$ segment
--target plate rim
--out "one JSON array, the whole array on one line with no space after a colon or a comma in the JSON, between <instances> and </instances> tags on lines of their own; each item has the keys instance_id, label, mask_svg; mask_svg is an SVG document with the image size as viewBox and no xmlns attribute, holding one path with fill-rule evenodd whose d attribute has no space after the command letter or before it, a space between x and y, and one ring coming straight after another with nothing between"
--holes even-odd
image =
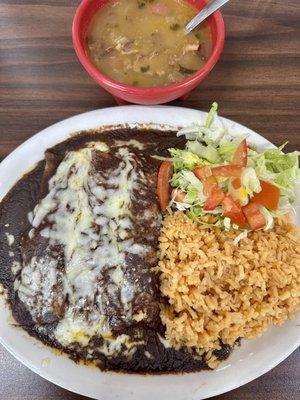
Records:
<instances>
[{"instance_id":1,"label":"plate rim","mask_svg":"<svg viewBox=\"0 0 300 400\"><path fill-rule=\"evenodd\" d=\"M82 130L81 128L72 131L65 134L54 135L54 137L61 136L60 140L51 143L46 137L52 131L60 130L66 125L80 124L81 120L86 118L91 119L98 113L100 119L107 114L118 112L127 112L140 113L144 112L148 113L149 109L156 112L167 111L178 113L183 115L182 119L185 119L184 115L188 113L198 115L203 118L208 114L205 112L189 108L170 106L141 106L132 105L128 106L123 106L98 109L82 113L60 121L46 128L35 134L21 144L0 162L0 176L6 168L10 167L11 163L22 154L23 150L42 138L49 142L48 147L65 140L73 133ZM214 390L204 397L197 395L198 399L203 398L207 398L231 391L263 375L281 362L291 354L300 344L300 333L299 339L283 353L279 356L273 358L273 361L268 363L264 368L260 368L258 374L255 370L240 382L233 384L227 382L219 389ZM60 380L49 373L40 366L34 364L13 347L3 337L0 329L0 343L18 360L34 372L51 382L73 392L90 396L84 389L73 388L62 379ZM239 128L262 141L266 146L275 147L272 143L261 135L250 129L230 119L226 118L220 116L221 121L231 124ZM0 202L10 189L22 175L18 175L20 176L9 186L7 190L0 187ZM146 379L161 377L176 377L177 375L168 374L166 375L155 375L147 376ZM126 378L133 376L138 379L145 376L134 374L117 374ZM18 328L32 340L41 343L29 336L23 329ZM102 126L106 126L111 124L99 125L97 122L94 128ZM203 374L203 372L198 372L186 375ZM112 375L117 373L105 372L104 374ZM100 399L99 394L92 398ZM28 172L28 168L22 172L24 173ZM1 305L0 310L0 315L3 310ZM154 121L152 125L158 125ZM44 345L42 343L42 347L49 347ZM176 123L174 127L180 125ZM134 396L129 398L135 399ZM34 166L37 161L32 165ZM59 357L65 357L64 355Z\"/></svg>"}]
</instances>

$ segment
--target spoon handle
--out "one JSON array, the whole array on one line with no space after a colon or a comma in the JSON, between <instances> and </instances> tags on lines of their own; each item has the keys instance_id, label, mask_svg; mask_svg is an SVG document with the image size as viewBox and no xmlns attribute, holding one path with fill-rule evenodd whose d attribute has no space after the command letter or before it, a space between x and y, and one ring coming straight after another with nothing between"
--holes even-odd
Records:
<instances>
[{"instance_id":1,"label":"spoon handle","mask_svg":"<svg viewBox=\"0 0 300 400\"><path fill-rule=\"evenodd\" d=\"M209 16L214 12L224 5L224 4L228 2L230 0L213 0L205 7L187 24L185 28L185 32L188 33L190 32L198 25Z\"/></svg>"}]
</instances>

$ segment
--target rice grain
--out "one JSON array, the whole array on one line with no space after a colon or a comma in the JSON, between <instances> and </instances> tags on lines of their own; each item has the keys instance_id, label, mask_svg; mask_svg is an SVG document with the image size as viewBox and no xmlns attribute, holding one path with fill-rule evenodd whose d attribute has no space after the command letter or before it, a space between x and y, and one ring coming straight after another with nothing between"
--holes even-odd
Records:
<instances>
[{"instance_id":1,"label":"rice grain","mask_svg":"<svg viewBox=\"0 0 300 400\"><path fill-rule=\"evenodd\" d=\"M300 301L300 243L297 228L286 219L277 220L272 231L260 231L251 232L236 245L233 241L240 232L234 231L225 231L215 227L208 226L209 220L206 216L205 224L193 222L182 212L176 212L165 217L160 237L159 260L156 270L160 275L160 290L167 300L161 311L161 318L166 327L166 337L175 348L190 347L206 353L205 357L210 367L214 368L218 362L212 351L220 349L220 343L232 345L240 338L251 339L261 335L271 325L281 325L288 319L292 318L299 307Z\"/></svg>"}]
</instances>

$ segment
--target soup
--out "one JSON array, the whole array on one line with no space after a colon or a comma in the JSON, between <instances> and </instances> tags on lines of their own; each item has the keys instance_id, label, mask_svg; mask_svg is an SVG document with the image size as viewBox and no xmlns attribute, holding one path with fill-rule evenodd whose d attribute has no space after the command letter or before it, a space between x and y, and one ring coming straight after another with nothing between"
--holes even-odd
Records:
<instances>
[{"instance_id":1,"label":"soup","mask_svg":"<svg viewBox=\"0 0 300 400\"><path fill-rule=\"evenodd\" d=\"M212 41L208 22L203 22L199 27L189 34L184 33L184 26L196 15L197 10L188 3L181 0L116 0L98 11L93 17L87 33L86 51L89 58L96 68L116 81L135 86L146 87L164 86L184 79L198 70L205 64L212 51Z\"/></svg>"}]
</instances>

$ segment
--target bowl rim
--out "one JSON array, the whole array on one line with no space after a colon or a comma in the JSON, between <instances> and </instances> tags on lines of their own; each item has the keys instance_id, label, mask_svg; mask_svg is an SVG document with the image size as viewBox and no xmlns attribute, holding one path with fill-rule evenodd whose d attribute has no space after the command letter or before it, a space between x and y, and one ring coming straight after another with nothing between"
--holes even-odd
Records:
<instances>
[{"instance_id":1,"label":"bowl rim","mask_svg":"<svg viewBox=\"0 0 300 400\"><path fill-rule=\"evenodd\" d=\"M73 19L72 28L72 35L73 47L80 62L92 78L99 84L101 83L103 86L111 88L121 93L130 93L135 95L148 97L164 95L173 93L175 91L191 87L204 79L212 69L219 59L223 50L225 38L225 24L221 12L219 11L214 12L207 20L214 20L216 27L216 40L211 54L205 65L193 74L186 78L177 82L165 86L145 87L138 87L119 82L111 78L96 68L89 59L86 54L80 38L80 25L88 5L90 4L91 0L82 0L77 8ZM202 0L207 4L209 0Z\"/></svg>"}]
</instances>

